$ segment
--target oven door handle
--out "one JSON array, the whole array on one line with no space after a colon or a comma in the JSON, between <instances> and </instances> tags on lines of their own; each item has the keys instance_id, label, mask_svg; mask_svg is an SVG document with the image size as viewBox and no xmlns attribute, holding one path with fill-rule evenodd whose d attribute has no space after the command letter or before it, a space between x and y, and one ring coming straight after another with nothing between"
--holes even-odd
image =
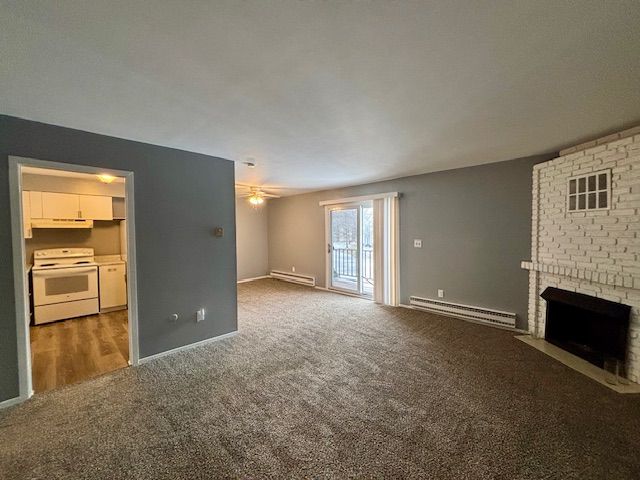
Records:
<instances>
[{"instance_id":1,"label":"oven door handle","mask_svg":"<svg viewBox=\"0 0 640 480\"><path fill-rule=\"evenodd\" d=\"M94 267L68 268L62 269L58 269L40 270L32 271L34 277L39 277L43 278L60 276L79 275L88 273L97 272L97 267L93 266Z\"/></svg>"}]
</instances>

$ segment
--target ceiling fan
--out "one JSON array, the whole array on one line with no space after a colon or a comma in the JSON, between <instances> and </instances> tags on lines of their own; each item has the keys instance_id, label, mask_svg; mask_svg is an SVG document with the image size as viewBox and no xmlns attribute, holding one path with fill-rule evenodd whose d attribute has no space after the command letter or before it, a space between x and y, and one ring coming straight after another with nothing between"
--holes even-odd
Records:
<instances>
[{"instance_id":1,"label":"ceiling fan","mask_svg":"<svg viewBox=\"0 0 640 480\"><path fill-rule=\"evenodd\" d=\"M255 206L263 204L266 198L280 198L280 195L273 194L261 189L260 187L242 184L236 184L236 189L238 192L237 196L245 198L248 198L249 203Z\"/></svg>"}]
</instances>

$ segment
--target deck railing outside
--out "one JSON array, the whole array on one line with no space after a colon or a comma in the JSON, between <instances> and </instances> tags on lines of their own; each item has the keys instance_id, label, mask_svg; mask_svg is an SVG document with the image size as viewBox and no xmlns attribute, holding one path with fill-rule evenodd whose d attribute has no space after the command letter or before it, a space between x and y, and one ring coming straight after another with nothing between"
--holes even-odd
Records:
<instances>
[{"instance_id":1,"label":"deck railing outside","mask_svg":"<svg viewBox=\"0 0 640 480\"><path fill-rule=\"evenodd\" d=\"M358 250L346 248L333 248L333 273L334 277L343 277L358 278L357 260ZM373 281L373 248L364 248L362 252L362 268L363 280Z\"/></svg>"}]
</instances>

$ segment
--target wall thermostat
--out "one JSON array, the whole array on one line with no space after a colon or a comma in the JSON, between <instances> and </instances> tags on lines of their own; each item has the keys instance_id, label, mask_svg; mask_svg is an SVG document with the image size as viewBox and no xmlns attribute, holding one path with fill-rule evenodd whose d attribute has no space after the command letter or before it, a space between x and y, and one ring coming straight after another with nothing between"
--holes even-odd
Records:
<instances>
[{"instance_id":1,"label":"wall thermostat","mask_svg":"<svg viewBox=\"0 0 640 480\"><path fill-rule=\"evenodd\" d=\"M214 232L214 236L217 237L222 237L224 233L224 231L222 227L215 227Z\"/></svg>"}]
</instances>

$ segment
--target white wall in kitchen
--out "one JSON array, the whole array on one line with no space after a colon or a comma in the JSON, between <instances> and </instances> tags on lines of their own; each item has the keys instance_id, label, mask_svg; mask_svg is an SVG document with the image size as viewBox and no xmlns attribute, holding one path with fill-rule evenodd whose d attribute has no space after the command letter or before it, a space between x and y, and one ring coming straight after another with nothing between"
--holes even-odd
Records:
<instances>
[{"instance_id":1,"label":"white wall in kitchen","mask_svg":"<svg viewBox=\"0 0 640 480\"><path fill-rule=\"evenodd\" d=\"M34 250L67 247L90 247L94 249L96 255L117 255L121 254L121 246L119 221L94 221L94 227L90 229L33 229L33 238L25 240L26 252L26 259L27 263L32 263Z\"/></svg>"}]
</instances>

